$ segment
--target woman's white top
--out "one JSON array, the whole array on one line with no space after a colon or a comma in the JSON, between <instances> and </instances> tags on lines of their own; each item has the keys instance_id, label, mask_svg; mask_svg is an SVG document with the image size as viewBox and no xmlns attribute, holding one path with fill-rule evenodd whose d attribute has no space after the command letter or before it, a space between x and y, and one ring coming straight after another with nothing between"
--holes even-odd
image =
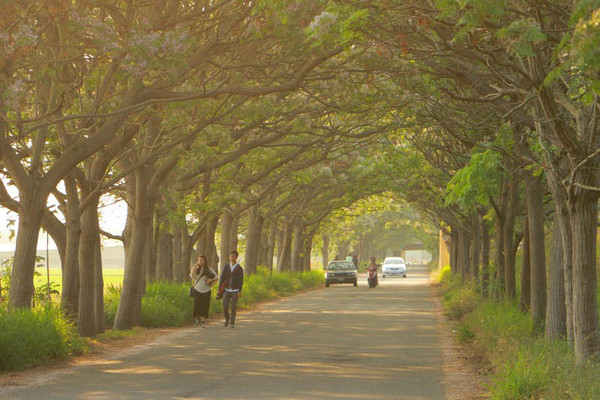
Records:
<instances>
[{"instance_id":1,"label":"woman's white top","mask_svg":"<svg viewBox=\"0 0 600 400\"><path fill-rule=\"evenodd\" d=\"M211 291L211 287L212 286L208 285L207 280L208 276L206 275L199 279L200 273L199 274L195 274L196 268L194 267L191 272L190 276L195 283L194 286L195 290L201 293L206 293L210 291ZM213 273L216 278L216 273L212 268L208 267L208 270Z\"/></svg>"}]
</instances>

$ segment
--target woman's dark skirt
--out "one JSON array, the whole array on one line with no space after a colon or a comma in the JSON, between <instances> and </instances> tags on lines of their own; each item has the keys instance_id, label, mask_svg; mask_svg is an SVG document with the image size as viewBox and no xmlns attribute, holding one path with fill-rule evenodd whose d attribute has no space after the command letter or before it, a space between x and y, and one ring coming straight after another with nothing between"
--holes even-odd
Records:
<instances>
[{"instance_id":1,"label":"woman's dark skirt","mask_svg":"<svg viewBox=\"0 0 600 400\"><path fill-rule=\"evenodd\" d=\"M194 294L194 299L193 316L197 318L198 317L203 317L208 318L208 314L211 297L211 291L205 293L201 293L196 290Z\"/></svg>"}]
</instances>

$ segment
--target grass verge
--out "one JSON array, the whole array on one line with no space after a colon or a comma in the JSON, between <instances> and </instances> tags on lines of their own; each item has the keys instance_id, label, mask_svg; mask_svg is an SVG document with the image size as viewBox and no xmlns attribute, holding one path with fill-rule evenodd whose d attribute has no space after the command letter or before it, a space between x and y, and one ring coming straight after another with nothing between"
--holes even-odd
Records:
<instances>
[{"instance_id":1,"label":"grass verge","mask_svg":"<svg viewBox=\"0 0 600 400\"><path fill-rule=\"evenodd\" d=\"M444 298L443 305L445 314L455 321L458 341L470 343L491 362L494 371L490 391L491 399L600 399L600 364L592 362L585 365L578 365L575 361L573 350L566 341L548 341L532 324L528 315L521 312L516 303L500 303L490 300L483 300L478 296L477 285L473 283L462 284L459 278L447 269L443 269L433 278L441 283Z\"/></svg>"},{"instance_id":2,"label":"grass verge","mask_svg":"<svg viewBox=\"0 0 600 400\"><path fill-rule=\"evenodd\" d=\"M87 340L79 336L75 326L64 315L56 305L46 305L32 309L19 309L11 311L0 308L0 371L18 370L35 366L48 364L56 360L62 360L85 352L87 347Z\"/></svg>"}]
</instances>

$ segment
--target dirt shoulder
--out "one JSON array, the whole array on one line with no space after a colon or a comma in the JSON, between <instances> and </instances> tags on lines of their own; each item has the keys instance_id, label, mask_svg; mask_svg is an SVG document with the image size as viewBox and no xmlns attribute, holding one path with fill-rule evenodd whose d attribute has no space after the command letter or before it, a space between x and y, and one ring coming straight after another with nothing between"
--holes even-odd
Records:
<instances>
[{"instance_id":1,"label":"dirt shoulder","mask_svg":"<svg viewBox=\"0 0 600 400\"><path fill-rule=\"evenodd\" d=\"M443 382L446 389L446 398L450 400L483 399L489 398L489 391L491 366L489 362L470 345L458 343L454 329L454 323L443 315L442 299L442 295L437 287L433 287L434 296L438 305L440 324L440 333L443 363Z\"/></svg>"}]
</instances>

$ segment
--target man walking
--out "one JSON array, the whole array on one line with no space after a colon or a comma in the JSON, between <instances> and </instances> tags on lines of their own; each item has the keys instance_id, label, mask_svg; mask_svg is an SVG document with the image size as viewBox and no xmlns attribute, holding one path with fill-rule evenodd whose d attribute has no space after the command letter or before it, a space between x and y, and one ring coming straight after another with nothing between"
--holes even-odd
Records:
<instances>
[{"instance_id":1,"label":"man walking","mask_svg":"<svg viewBox=\"0 0 600 400\"><path fill-rule=\"evenodd\" d=\"M223 297L223 308L225 319L224 325L226 328L229 324L234 329L237 305L238 298L242 297L243 275L243 269L237 262L238 252L234 250L229 254L230 263L224 266L221 275L219 285L220 288L224 288ZM230 315L229 308L230 303L231 305L231 313Z\"/></svg>"}]
</instances>

